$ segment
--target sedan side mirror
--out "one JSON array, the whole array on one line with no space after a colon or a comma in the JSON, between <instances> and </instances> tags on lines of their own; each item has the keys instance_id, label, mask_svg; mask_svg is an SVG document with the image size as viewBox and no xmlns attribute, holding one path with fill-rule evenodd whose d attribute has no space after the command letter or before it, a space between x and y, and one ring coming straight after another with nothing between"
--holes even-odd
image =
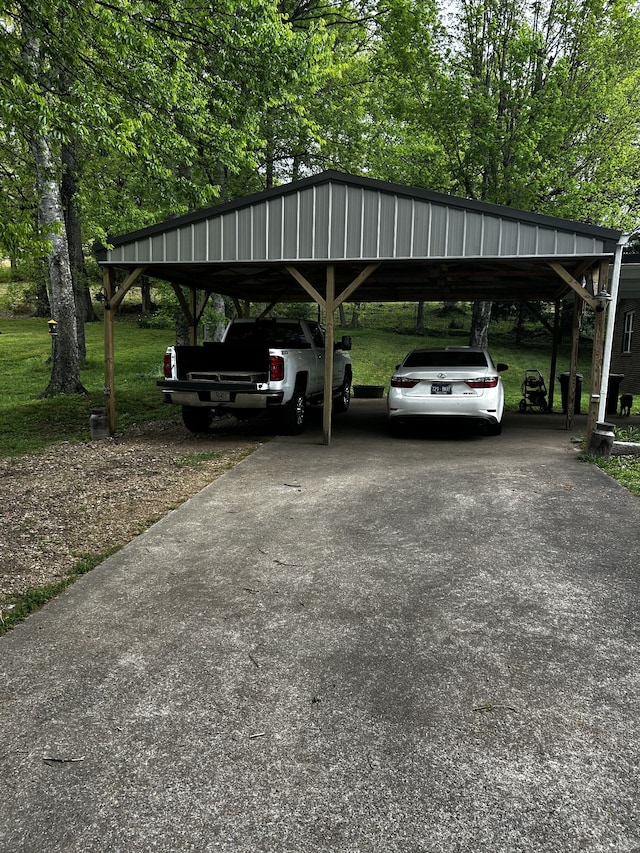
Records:
<instances>
[{"instance_id":1,"label":"sedan side mirror","mask_svg":"<svg viewBox=\"0 0 640 853\"><path fill-rule=\"evenodd\" d=\"M497 363L496 367L498 371L498 372L502 372L508 370L508 365L505 363Z\"/></svg>"}]
</instances>

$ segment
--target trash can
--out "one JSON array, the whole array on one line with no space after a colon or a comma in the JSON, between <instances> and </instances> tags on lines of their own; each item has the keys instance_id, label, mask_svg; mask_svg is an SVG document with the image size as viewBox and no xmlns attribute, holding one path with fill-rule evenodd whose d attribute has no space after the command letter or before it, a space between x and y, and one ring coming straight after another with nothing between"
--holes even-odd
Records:
<instances>
[{"instance_id":1,"label":"trash can","mask_svg":"<svg viewBox=\"0 0 640 853\"><path fill-rule=\"evenodd\" d=\"M608 383L606 409L606 414L615 414L617 413L620 388L621 383L624 378L624 374L609 374Z\"/></svg>"},{"instance_id":2,"label":"trash can","mask_svg":"<svg viewBox=\"0 0 640 853\"><path fill-rule=\"evenodd\" d=\"M563 413L567 414L568 408L569 387L570 375L569 371L561 374L558 378L561 388L561 396ZM584 375L576 373L575 382L575 393L574 414L580 414L581 406L582 380Z\"/></svg>"}]
</instances>

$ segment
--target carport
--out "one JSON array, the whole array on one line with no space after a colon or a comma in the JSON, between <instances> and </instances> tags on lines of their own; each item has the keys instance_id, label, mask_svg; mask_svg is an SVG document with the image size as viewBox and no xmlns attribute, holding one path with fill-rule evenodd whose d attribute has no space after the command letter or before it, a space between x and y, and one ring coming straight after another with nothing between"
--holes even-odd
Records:
<instances>
[{"instance_id":1,"label":"carport","mask_svg":"<svg viewBox=\"0 0 640 853\"><path fill-rule=\"evenodd\" d=\"M614 259L612 291L615 295L621 250L620 231L332 171L169 220L141 230L114 237L96 254L103 271L105 309L105 399L111 433L115 428L114 315L127 292L145 276L171 283L188 321L192 344L197 341L197 328L208 299L214 292L233 298L239 316L248 316L252 302L266 305L265 314L280 302L316 302L324 312L327 348L333 350L335 310L357 294L357 301L546 301L556 305L555 324L557 342L561 300L573 294L574 312L569 389L574 389L578 345L580 309L585 302L595 310L592 375L587 431L590 436L598 420L603 420L607 377L604 373L606 317L615 317L615 304L608 313L610 264ZM331 394L324 393L323 444L331 443ZM325 388L331 388L331 359L326 359ZM550 390L554 381L556 347L553 343ZM573 405L569 398L567 425L571 424Z\"/></svg>"}]
</instances>

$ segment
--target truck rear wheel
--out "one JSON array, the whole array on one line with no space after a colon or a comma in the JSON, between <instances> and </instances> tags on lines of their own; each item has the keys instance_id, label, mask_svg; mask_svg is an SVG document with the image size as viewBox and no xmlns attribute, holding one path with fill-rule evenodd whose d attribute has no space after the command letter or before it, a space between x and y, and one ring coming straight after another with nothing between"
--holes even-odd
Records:
<instances>
[{"instance_id":1,"label":"truck rear wheel","mask_svg":"<svg viewBox=\"0 0 640 853\"><path fill-rule=\"evenodd\" d=\"M280 414L279 421L279 427L282 434L289 435L296 435L302 433L305 424L306 416L306 403L304 391L296 389L291 400L283 409Z\"/></svg>"},{"instance_id":2,"label":"truck rear wheel","mask_svg":"<svg viewBox=\"0 0 640 853\"><path fill-rule=\"evenodd\" d=\"M182 406L182 417L184 425L190 432L197 433L207 432L210 426L212 418L211 410L207 408L191 406Z\"/></svg>"},{"instance_id":3,"label":"truck rear wheel","mask_svg":"<svg viewBox=\"0 0 640 853\"><path fill-rule=\"evenodd\" d=\"M347 373L337 396L334 401L334 411L337 413L344 413L348 411L351 397L351 375Z\"/></svg>"}]
</instances>

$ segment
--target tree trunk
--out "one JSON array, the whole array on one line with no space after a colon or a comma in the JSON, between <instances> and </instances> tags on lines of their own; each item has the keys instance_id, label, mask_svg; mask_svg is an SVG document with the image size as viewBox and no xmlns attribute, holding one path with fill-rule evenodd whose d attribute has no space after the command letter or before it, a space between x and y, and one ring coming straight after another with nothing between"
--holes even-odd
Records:
<instances>
[{"instance_id":1,"label":"tree trunk","mask_svg":"<svg viewBox=\"0 0 640 853\"><path fill-rule=\"evenodd\" d=\"M204 341L220 342L228 325L226 314L226 306L224 297L218 294L212 294L209 303L212 309L208 313L207 321L204 326Z\"/></svg>"},{"instance_id":2,"label":"tree trunk","mask_svg":"<svg viewBox=\"0 0 640 853\"><path fill-rule=\"evenodd\" d=\"M469 344L471 346L476 346L484 348L488 347L489 326L491 317L492 306L492 302L488 301L476 301L473 306L472 320Z\"/></svg>"},{"instance_id":3,"label":"tree trunk","mask_svg":"<svg viewBox=\"0 0 640 853\"><path fill-rule=\"evenodd\" d=\"M227 325L226 320L224 298L218 294L213 294L211 298L212 300L212 306L215 312L216 320L213 331L213 340L216 342L220 342L223 336Z\"/></svg>"},{"instance_id":4,"label":"tree trunk","mask_svg":"<svg viewBox=\"0 0 640 853\"><path fill-rule=\"evenodd\" d=\"M76 203L77 185L77 161L72 146L63 143L61 150L62 164L61 199L68 244L70 268L75 302L78 346L78 357L82 364L86 359L86 346L84 322L96 320L87 283L87 277L82 244L80 220L77 211Z\"/></svg>"},{"instance_id":5,"label":"tree trunk","mask_svg":"<svg viewBox=\"0 0 640 853\"><path fill-rule=\"evenodd\" d=\"M425 336L425 304L423 300L420 300L417 304L416 332L417 335Z\"/></svg>"},{"instance_id":6,"label":"tree trunk","mask_svg":"<svg viewBox=\"0 0 640 853\"><path fill-rule=\"evenodd\" d=\"M515 343L517 344L521 344L523 336L524 328L524 314L526 309L526 305L524 303L520 303L518 307L517 322L516 328Z\"/></svg>"},{"instance_id":7,"label":"tree trunk","mask_svg":"<svg viewBox=\"0 0 640 853\"><path fill-rule=\"evenodd\" d=\"M43 273L43 277L38 286L36 296L36 304L34 316L38 318L51 317L51 310L46 281Z\"/></svg>"},{"instance_id":8,"label":"tree trunk","mask_svg":"<svg viewBox=\"0 0 640 853\"><path fill-rule=\"evenodd\" d=\"M178 309L175 316L175 344L178 346L188 345L190 341L189 334L189 324L182 310Z\"/></svg>"},{"instance_id":9,"label":"tree trunk","mask_svg":"<svg viewBox=\"0 0 640 853\"><path fill-rule=\"evenodd\" d=\"M57 334L53 337L51 378L43 395L87 393L81 382L74 294L69 255L69 249L61 193L60 161L56 164L46 126L42 123L31 132L30 143L36 179L36 189L39 202L39 220L49 243L49 251L47 257L51 314L57 325ZM30 67L35 81L40 80L42 61L38 40L26 32L22 58ZM43 86L42 91L45 98L47 89Z\"/></svg>"},{"instance_id":10,"label":"tree trunk","mask_svg":"<svg viewBox=\"0 0 640 853\"><path fill-rule=\"evenodd\" d=\"M154 313L155 307L151 294L151 285L148 279L144 279L141 283L140 287L141 291L141 312L143 316L148 316Z\"/></svg>"},{"instance_id":11,"label":"tree trunk","mask_svg":"<svg viewBox=\"0 0 640 853\"><path fill-rule=\"evenodd\" d=\"M75 304L66 230L62 205L60 184L55 177L52 153L49 140L45 134L35 132L32 138L32 147L37 178L37 184L40 201L40 216L42 225L50 243L50 249L47 259L49 275L50 300L52 317L57 323L57 332L52 349L52 369L50 381L42 395L86 393L86 389L81 385Z\"/></svg>"}]
</instances>

